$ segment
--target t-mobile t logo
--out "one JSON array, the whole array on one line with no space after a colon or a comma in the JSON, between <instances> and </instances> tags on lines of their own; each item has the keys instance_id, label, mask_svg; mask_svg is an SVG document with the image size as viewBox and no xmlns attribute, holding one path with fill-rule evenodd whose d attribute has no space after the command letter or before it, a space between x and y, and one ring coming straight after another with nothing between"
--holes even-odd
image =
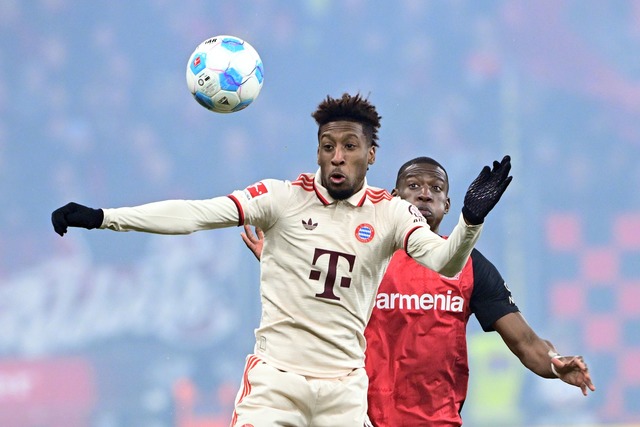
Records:
<instances>
[{"instance_id":1,"label":"t-mobile t logo","mask_svg":"<svg viewBox=\"0 0 640 427\"><path fill-rule=\"evenodd\" d=\"M349 271L352 273L356 257L355 255L317 248L316 247L312 263L315 266L318 260L325 255L328 255L328 265L327 274L324 283L324 291L315 295L317 297L335 300L341 300L334 292L334 287L338 278L336 277L338 264L341 258L345 259L349 264ZM346 288L350 288L351 278L344 276L339 278L340 287ZM321 271L317 270L311 270L309 277L312 280L320 280Z\"/></svg>"}]
</instances>

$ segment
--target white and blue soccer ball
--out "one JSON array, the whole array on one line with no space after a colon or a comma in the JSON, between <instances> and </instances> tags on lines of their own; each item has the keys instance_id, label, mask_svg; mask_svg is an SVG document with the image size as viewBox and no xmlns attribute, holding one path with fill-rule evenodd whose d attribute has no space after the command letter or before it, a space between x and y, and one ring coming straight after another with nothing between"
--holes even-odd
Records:
<instances>
[{"instance_id":1,"label":"white and blue soccer ball","mask_svg":"<svg viewBox=\"0 0 640 427\"><path fill-rule=\"evenodd\" d=\"M208 39L199 44L190 57L187 65L186 76L188 88L198 103L210 111L221 113L230 113L239 111L250 105L258 96L263 84L264 72L262 60L256 50L247 42L240 38L228 35L219 35Z\"/></svg>"}]
</instances>

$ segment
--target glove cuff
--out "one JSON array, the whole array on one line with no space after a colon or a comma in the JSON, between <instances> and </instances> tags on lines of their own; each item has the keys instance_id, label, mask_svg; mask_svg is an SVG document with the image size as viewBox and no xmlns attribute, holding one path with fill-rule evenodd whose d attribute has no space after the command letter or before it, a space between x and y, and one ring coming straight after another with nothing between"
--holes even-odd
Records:
<instances>
[{"instance_id":1,"label":"glove cuff","mask_svg":"<svg viewBox=\"0 0 640 427\"><path fill-rule=\"evenodd\" d=\"M91 209L91 216L90 223L87 228L89 229L93 229L100 228L103 222L104 218L104 211L101 209Z\"/></svg>"},{"instance_id":2,"label":"glove cuff","mask_svg":"<svg viewBox=\"0 0 640 427\"><path fill-rule=\"evenodd\" d=\"M471 225L478 225L483 223L484 221L484 217L482 217L478 216L465 206L463 206L462 209L462 213L466 221Z\"/></svg>"}]
</instances>

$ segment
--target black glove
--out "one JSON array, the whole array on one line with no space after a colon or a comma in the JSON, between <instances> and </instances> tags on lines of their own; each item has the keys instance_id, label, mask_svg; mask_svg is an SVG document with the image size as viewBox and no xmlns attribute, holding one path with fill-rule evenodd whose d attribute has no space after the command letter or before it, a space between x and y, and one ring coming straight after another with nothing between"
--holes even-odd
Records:
<instances>
[{"instance_id":1,"label":"black glove","mask_svg":"<svg viewBox=\"0 0 640 427\"><path fill-rule=\"evenodd\" d=\"M68 227L80 227L88 229L92 229L100 227L104 218L104 212L100 209L94 209L72 202L52 212L51 219L55 232L62 236L66 233Z\"/></svg>"},{"instance_id":2,"label":"black glove","mask_svg":"<svg viewBox=\"0 0 640 427\"><path fill-rule=\"evenodd\" d=\"M483 223L486 216L497 203L511 181L513 177L508 175L511 168L510 159L508 155L503 158L501 162L493 161L493 170L486 166L484 167L478 176L470 185L465 196L462 211L464 217L467 223L474 225Z\"/></svg>"}]
</instances>

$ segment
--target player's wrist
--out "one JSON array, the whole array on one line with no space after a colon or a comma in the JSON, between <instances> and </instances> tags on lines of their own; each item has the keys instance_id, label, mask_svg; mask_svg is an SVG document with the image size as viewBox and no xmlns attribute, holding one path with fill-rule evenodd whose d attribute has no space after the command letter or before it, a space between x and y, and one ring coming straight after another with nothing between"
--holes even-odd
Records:
<instances>
[{"instance_id":1,"label":"player's wrist","mask_svg":"<svg viewBox=\"0 0 640 427\"><path fill-rule=\"evenodd\" d=\"M465 221L468 225L479 225L483 223L484 221L484 216L478 215L475 213L465 205L462 208L462 214Z\"/></svg>"},{"instance_id":2,"label":"player's wrist","mask_svg":"<svg viewBox=\"0 0 640 427\"><path fill-rule=\"evenodd\" d=\"M550 350L549 353L548 353L551 359L558 359L562 357L559 353ZM555 366L551 360L550 367L552 372L555 376L559 378L560 376Z\"/></svg>"}]
</instances>

